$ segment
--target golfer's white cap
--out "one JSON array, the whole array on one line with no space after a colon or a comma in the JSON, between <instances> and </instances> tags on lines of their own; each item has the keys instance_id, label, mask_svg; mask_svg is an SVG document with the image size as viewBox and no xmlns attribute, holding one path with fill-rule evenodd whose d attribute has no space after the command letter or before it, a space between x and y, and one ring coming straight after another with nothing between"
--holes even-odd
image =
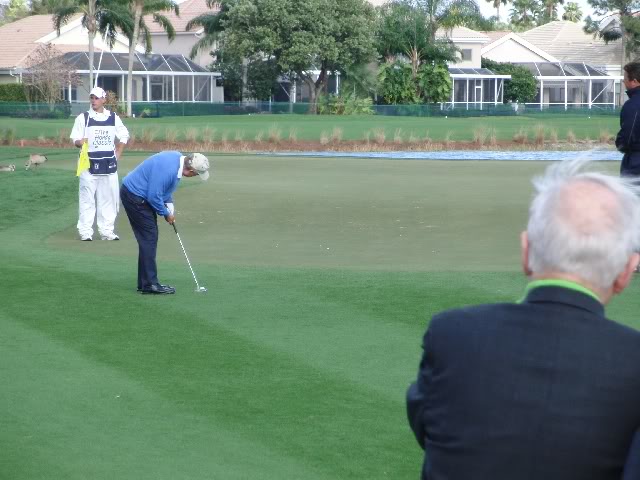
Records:
<instances>
[{"instance_id":1,"label":"golfer's white cap","mask_svg":"<svg viewBox=\"0 0 640 480\"><path fill-rule=\"evenodd\" d=\"M207 157L200 153L194 153L192 159L190 163L191 167L197 172L199 177L205 182L209 177L209 170L210 166L209 161Z\"/></svg>"},{"instance_id":2,"label":"golfer's white cap","mask_svg":"<svg viewBox=\"0 0 640 480\"><path fill-rule=\"evenodd\" d=\"M97 97L98 98L106 98L106 92L100 87L94 87L90 92L90 96L92 95Z\"/></svg>"}]
</instances>

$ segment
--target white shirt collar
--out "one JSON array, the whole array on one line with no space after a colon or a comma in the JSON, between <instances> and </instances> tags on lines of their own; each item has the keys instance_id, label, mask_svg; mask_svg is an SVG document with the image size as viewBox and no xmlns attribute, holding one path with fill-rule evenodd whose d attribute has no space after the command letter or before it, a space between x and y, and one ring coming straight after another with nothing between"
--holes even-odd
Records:
<instances>
[{"instance_id":1,"label":"white shirt collar","mask_svg":"<svg viewBox=\"0 0 640 480\"><path fill-rule=\"evenodd\" d=\"M179 169L177 174L177 178L181 179L183 171L184 168L185 156L180 156L180 162Z\"/></svg>"},{"instance_id":2,"label":"white shirt collar","mask_svg":"<svg viewBox=\"0 0 640 480\"><path fill-rule=\"evenodd\" d=\"M92 118L97 118L95 119L109 117L110 113L111 113L108 109L104 108L102 113L97 112L91 108L89 110L89 116Z\"/></svg>"}]
</instances>

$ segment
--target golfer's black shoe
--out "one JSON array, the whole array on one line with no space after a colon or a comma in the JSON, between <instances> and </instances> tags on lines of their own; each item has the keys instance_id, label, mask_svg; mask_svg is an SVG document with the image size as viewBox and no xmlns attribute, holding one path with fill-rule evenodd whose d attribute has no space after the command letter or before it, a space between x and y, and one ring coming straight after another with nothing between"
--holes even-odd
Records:
<instances>
[{"instance_id":1,"label":"golfer's black shoe","mask_svg":"<svg viewBox=\"0 0 640 480\"><path fill-rule=\"evenodd\" d=\"M159 284L159 286L164 287L175 290L175 288L170 286L166 285ZM144 289L138 286L136 291L139 293L143 291Z\"/></svg>"},{"instance_id":2,"label":"golfer's black shoe","mask_svg":"<svg viewBox=\"0 0 640 480\"><path fill-rule=\"evenodd\" d=\"M152 285L148 287L141 289L142 294L175 294L175 288L165 285L158 284L156 285Z\"/></svg>"}]
</instances>

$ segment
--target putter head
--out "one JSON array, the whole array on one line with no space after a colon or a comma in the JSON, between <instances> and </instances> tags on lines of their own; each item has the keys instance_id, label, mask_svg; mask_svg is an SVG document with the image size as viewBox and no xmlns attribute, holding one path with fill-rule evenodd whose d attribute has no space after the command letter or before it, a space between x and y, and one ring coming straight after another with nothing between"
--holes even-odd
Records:
<instances>
[{"instance_id":1,"label":"putter head","mask_svg":"<svg viewBox=\"0 0 640 480\"><path fill-rule=\"evenodd\" d=\"M195 292L198 293L206 293L208 291L206 287L202 286L200 286L196 288Z\"/></svg>"}]
</instances>

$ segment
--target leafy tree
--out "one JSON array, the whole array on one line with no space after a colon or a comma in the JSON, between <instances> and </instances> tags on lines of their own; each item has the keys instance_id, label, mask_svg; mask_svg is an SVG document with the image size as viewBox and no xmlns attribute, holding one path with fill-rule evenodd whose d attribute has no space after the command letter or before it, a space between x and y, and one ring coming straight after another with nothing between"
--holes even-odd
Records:
<instances>
[{"instance_id":1,"label":"leafy tree","mask_svg":"<svg viewBox=\"0 0 640 480\"><path fill-rule=\"evenodd\" d=\"M241 59L223 55L218 55L216 61L209 66L210 71L216 71L221 73L223 79L224 91L224 101L241 101L243 93L243 67Z\"/></svg>"},{"instance_id":2,"label":"leafy tree","mask_svg":"<svg viewBox=\"0 0 640 480\"><path fill-rule=\"evenodd\" d=\"M373 58L375 54L373 32L374 21L373 8L366 0L223 0L218 18L221 22L222 32L216 33L222 52L230 52L242 58L255 58L259 57L273 59L281 72L292 73L309 87L310 94L311 112L315 113L318 94L325 88L331 72L344 71L354 65L365 63Z\"/></svg>"},{"instance_id":3,"label":"leafy tree","mask_svg":"<svg viewBox=\"0 0 640 480\"><path fill-rule=\"evenodd\" d=\"M492 3L493 8L497 9L496 10L496 17L497 21L500 21L500 6L502 5L506 6L509 2L509 0L486 0L487 2Z\"/></svg>"},{"instance_id":4,"label":"leafy tree","mask_svg":"<svg viewBox=\"0 0 640 480\"><path fill-rule=\"evenodd\" d=\"M82 25L88 30L89 58L89 77L90 89L94 84L94 42L97 32L106 36L107 45L114 46L118 28L129 33L132 29L132 21L129 13L124 6L121 0L74 0L71 4L62 6L56 9L53 15L53 24L59 36L62 27L73 17L78 14L82 14Z\"/></svg>"},{"instance_id":5,"label":"leafy tree","mask_svg":"<svg viewBox=\"0 0 640 480\"><path fill-rule=\"evenodd\" d=\"M61 8L70 6L73 2L73 0L31 0L29 10L31 15L52 14L57 10Z\"/></svg>"},{"instance_id":6,"label":"leafy tree","mask_svg":"<svg viewBox=\"0 0 640 480\"><path fill-rule=\"evenodd\" d=\"M578 3L574 2L568 2L564 8L564 12L561 18L566 21L579 22L583 15L583 13Z\"/></svg>"},{"instance_id":7,"label":"leafy tree","mask_svg":"<svg viewBox=\"0 0 640 480\"><path fill-rule=\"evenodd\" d=\"M280 73L277 63L272 59L268 60L256 59L247 64L247 93L255 99L265 101L270 99L273 94L275 89L279 88L278 80Z\"/></svg>"},{"instance_id":8,"label":"leafy tree","mask_svg":"<svg viewBox=\"0 0 640 480\"><path fill-rule=\"evenodd\" d=\"M127 28L127 34L129 41L128 73L127 80L127 115L131 117L132 111L133 83L133 63L135 55L135 49L140 40L141 34L144 39L145 50L148 54L152 49L152 41L149 28L145 20L145 16L150 15L155 23L158 23L165 31L171 42L175 37L175 30L169 19L160 12L174 12L179 16L179 8L177 3L173 0L128 0L128 10L133 19L133 29Z\"/></svg>"},{"instance_id":9,"label":"leafy tree","mask_svg":"<svg viewBox=\"0 0 640 480\"><path fill-rule=\"evenodd\" d=\"M25 17L29 15L29 10L26 3L26 0L11 0L8 4L4 6L3 10L3 14L2 23L9 23L20 19Z\"/></svg>"},{"instance_id":10,"label":"leafy tree","mask_svg":"<svg viewBox=\"0 0 640 480\"><path fill-rule=\"evenodd\" d=\"M535 98L538 90L538 85L536 80L529 70L522 66L506 63L500 63L484 58L482 60L482 67L487 68L497 74L507 75L511 75L511 80L505 82L504 87L504 93L503 97L505 102L510 101L524 103L529 102Z\"/></svg>"},{"instance_id":11,"label":"leafy tree","mask_svg":"<svg viewBox=\"0 0 640 480\"><path fill-rule=\"evenodd\" d=\"M370 98L377 89L377 66L369 64L367 65L355 65L345 71L341 77L341 87L340 91L346 95L346 92L350 92L355 98Z\"/></svg>"}]
</instances>

